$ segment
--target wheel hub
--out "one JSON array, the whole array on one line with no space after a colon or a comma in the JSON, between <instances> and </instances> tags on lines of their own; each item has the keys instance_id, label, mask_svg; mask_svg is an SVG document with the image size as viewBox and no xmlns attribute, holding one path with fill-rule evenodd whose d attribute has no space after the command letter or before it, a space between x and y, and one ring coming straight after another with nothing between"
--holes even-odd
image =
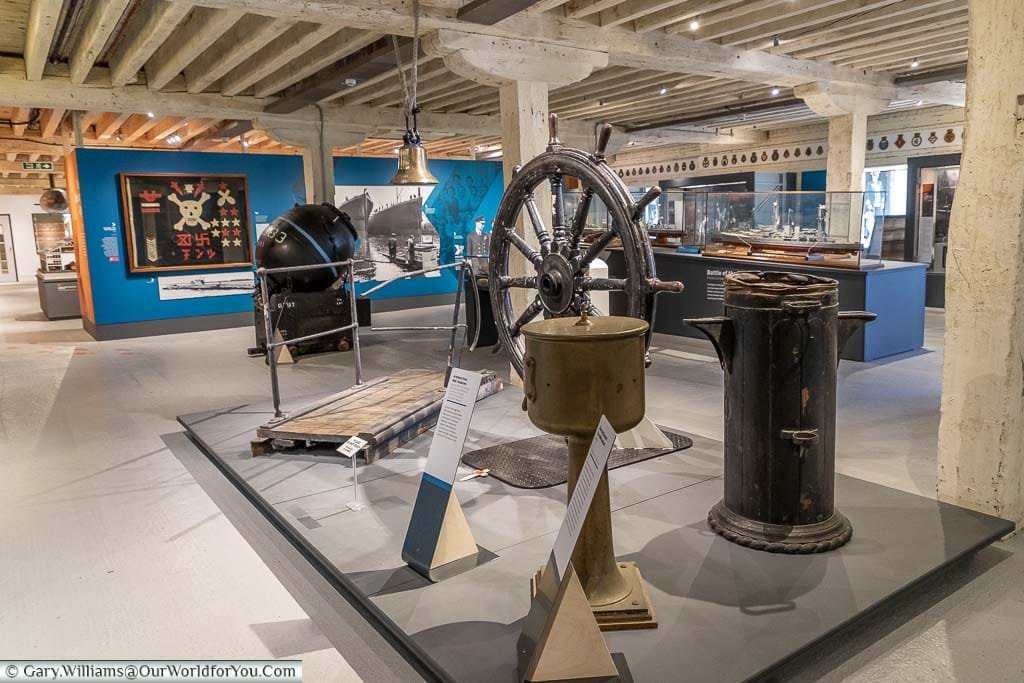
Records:
<instances>
[{"instance_id":1,"label":"wheel hub","mask_svg":"<svg viewBox=\"0 0 1024 683\"><path fill-rule=\"evenodd\" d=\"M569 308L574 296L574 274L572 266L566 258L558 253L550 253L543 260L538 268L537 283L539 296L544 309L553 314L561 314Z\"/></svg>"}]
</instances>

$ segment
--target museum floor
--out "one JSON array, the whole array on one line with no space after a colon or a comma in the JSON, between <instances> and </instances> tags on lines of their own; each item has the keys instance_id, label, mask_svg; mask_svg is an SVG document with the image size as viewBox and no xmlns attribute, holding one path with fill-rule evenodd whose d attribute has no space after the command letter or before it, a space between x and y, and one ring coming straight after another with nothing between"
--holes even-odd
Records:
<instances>
[{"instance_id":1,"label":"museum floor","mask_svg":"<svg viewBox=\"0 0 1024 683\"><path fill-rule=\"evenodd\" d=\"M13 658L114 657L303 658L307 680L359 680L334 648L349 652L352 642L324 583L260 522L218 471L202 457L178 459L160 437L181 431L176 415L253 402L267 396L267 377L261 362L245 356L252 330L242 329L97 343L80 330L80 321L46 322L39 313L35 285L0 286L0 601L0 655ZM1024 626L1024 540L1019 537L983 550L843 634L788 665L785 680L1021 680L1024 670L1019 634ZM928 496L933 496L941 362L941 312L928 311L926 351L871 364L844 363L840 366L838 469L842 473ZM649 383L649 414L657 421L671 414L673 423L702 436L721 438L721 372L704 342L659 336ZM423 367L425 353L443 365L445 340L435 332L403 336L364 334L364 357L370 377L413 363ZM282 372L285 397L351 384L350 355L306 358ZM442 320L451 309L440 308L378 316L382 323ZM465 357L467 367L499 367L501 361L486 350ZM688 392L668 394L666 377L684 378Z\"/></svg>"}]
</instances>

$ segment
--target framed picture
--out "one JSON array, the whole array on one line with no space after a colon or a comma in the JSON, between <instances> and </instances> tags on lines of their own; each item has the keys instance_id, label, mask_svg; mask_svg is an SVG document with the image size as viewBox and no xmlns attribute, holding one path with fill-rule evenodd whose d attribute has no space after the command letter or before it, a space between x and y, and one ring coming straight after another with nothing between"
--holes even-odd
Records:
<instances>
[{"instance_id":1,"label":"framed picture","mask_svg":"<svg viewBox=\"0 0 1024 683\"><path fill-rule=\"evenodd\" d=\"M246 179L244 175L207 175L122 173L121 178L122 201L130 272L178 271L194 269L240 268L252 265L252 243Z\"/></svg>"}]
</instances>

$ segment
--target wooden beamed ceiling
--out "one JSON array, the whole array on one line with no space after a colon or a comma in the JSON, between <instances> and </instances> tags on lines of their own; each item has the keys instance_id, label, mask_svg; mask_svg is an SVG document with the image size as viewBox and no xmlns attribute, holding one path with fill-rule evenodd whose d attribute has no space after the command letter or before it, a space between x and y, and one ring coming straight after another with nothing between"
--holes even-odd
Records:
<instances>
[{"instance_id":1,"label":"wooden beamed ceiling","mask_svg":"<svg viewBox=\"0 0 1024 683\"><path fill-rule=\"evenodd\" d=\"M404 67L419 60L421 125L429 133L431 113L491 115L499 113L498 89L474 83L450 71L441 59L411 53L409 3L397 0L5 0L0 5L0 51L42 89L52 80L89 90L92 109L81 114L86 145L182 149L241 150L242 136L223 139L217 133L235 120L249 120L260 110L284 117L316 105L398 108L402 102L402 85L389 34L399 33ZM964 67L967 54L967 0L423 0L423 31L471 29L478 34L511 37L535 34L542 40L612 43L610 66L594 71L585 81L551 90L549 107L567 119L603 120L631 129L730 120L735 126L751 125L742 112L760 112L755 120L781 125L813 117L806 108L792 102L792 87L806 68L836 70L837 78L893 79ZM17 141L54 146L57 159L70 129L70 111L26 108L23 101L5 101L0 87L0 103L19 107L0 111L0 119L16 123L34 117L28 125L9 125L2 141L10 150ZM735 53L729 50L762 50L767 67L780 69L777 84L762 75L707 69L694 61ZM464 158L501 153L496 139L465 133L427 142L431 154ZM168 97L196 98L198 115L186 118L183 111L138 111L117 89L125 86ZM297 153L258 130L245 134L251 152ZM343 154L391 154L396 140L370 138ZM109 105L96 104L96 90L111 92ZM239 114L233 118L218 117L237 104ZM2 76L14 77L7 65Z\"/></svg>"}]
</instances>

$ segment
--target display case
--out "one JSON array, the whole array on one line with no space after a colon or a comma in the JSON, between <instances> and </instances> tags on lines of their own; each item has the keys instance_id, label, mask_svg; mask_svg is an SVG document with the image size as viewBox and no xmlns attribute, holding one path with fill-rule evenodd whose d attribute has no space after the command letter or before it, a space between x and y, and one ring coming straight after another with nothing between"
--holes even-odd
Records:
<instances>
[{"instance_id":1,"label":"display case","mask_svg":"<svg viewBox=\"0 0 1024 683\"><path fill-rule=\"evenodd\" d=\"M712 256L857 269L881 268L882 230L883 216L875 211L881 204L873 192L731 192L727 193L707 193L704 214L707 218L703 254Z\"/></svg>"},{"instance_id":2,"label":"display case","mask_svg":"<svg viewBox=\"0 0 1024 683\"><path fill-rule=\"evenodd\" d=\"M680 251L690 253L699 253L704 241L706 198L706 193L682 189L664 189L657 201L648 205L641 219L649 234L652 246L674 248ZM643 195L634 193L636 199Z\"/></svg>"}]
</instances>

